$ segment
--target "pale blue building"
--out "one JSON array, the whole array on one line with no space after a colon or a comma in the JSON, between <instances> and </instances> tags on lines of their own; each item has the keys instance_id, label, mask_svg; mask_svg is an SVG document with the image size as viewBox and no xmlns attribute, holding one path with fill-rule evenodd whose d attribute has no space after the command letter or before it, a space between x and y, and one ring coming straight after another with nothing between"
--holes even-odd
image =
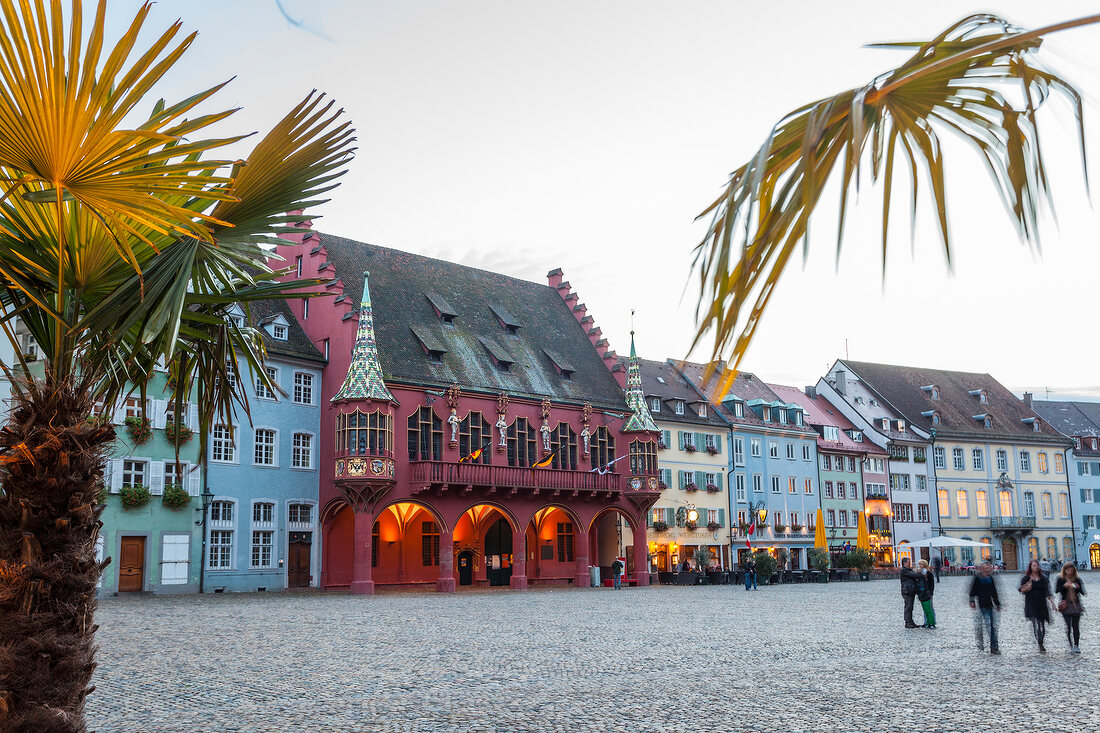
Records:
<instances>
[{"instance_id":1,"label":"pale blue building","mask_svg":"<svg viewBox=\"0 0 1100 733\"><path fill-rule=\"evenodd\" d=\"M233 425L213 425L207 448L207 484L214 495L207 515L205 581L206 592L267 591L319 586L321 557L318 500L321 379L325 358L300 327L284 302L269 301L251 305L252 324L262 332L267 353L266 368L277 389L271 390L252 374L239 376L248 381L251 422L239 413ZM243 326L244 314L239 310L236 315Z\"/></svg>"}]
</instances>

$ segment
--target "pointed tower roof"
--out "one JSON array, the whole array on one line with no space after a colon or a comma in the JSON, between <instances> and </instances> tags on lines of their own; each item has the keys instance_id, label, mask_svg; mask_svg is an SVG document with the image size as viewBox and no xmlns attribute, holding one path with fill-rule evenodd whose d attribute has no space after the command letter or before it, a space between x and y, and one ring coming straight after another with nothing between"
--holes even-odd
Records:
<instances>
[{"instance_id":1,"label":"pointed tower roof","mask_svg":"<svg viewBox=\"0 0 1100 733\"><path fill-rule=\"evenodd\" d=\"M370 272L364 272L364 283L356 339L352 352L352 359L342 385L332 399L333 402L344 400L374 400L396 402L384 381L376 344L375 333L368 281Z\"/></svg>"},{"instance_id":2,"label":"pointed tower roof","mask_svg":"<svg viewBox=\"0 0 1100 733\"><path fill-rule=\"evenodd\" d=\"M631 411L631 415L627 419L621 431L625 433L636 432L658 431L659 429L653 419L646 403L643 390L639 361L637 357L634 341L634 331L631 330L631 345L626 382L626 402Z\"/></svg>"}]
</instances>

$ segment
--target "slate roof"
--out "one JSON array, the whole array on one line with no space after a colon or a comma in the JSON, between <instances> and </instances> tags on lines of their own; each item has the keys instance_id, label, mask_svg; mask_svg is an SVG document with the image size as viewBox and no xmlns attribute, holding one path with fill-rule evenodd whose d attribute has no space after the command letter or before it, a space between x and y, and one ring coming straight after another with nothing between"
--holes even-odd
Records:
<instances>
[{"instance_id":1,"label":"slate roof","mask_svg":"<svg viewBox=\"0 0 1100 733\"><path fill-rule=\"evenodd\" d=\"M886 456L886 453L870 442L857 443L845 431L858 429L841 412L822 396L811 397L797 387L769 384L768 386L782 401L802 406L805 414L804 419L810 426L834 426L838 428L839 441L826 440L821 434L818 438L818 447L827 450L854 452Z\"/></svg>"},{"instance_id":2,"label":"slate roof","mask_svg":"<svg viewBox=\"0 0 1100 733\"><path fill-rule=\"evenodd\" d=\"M270 354L279 355L325 363L324 355L312 342L306 334L284 300L267 300L249 303L249 311L254 326L261 333L266 351ZM261 324L271 322L277 315L282 315L288 324L288 337L285 342L273 338Z\"/></svg>"},{"instance_id":3,"label":"slate roof","mask_svg":"<svg viewBox=\"0 0 1100 733\"><path fill-rule=\"evenodd\" d=\"M872 388L908 421L926 433L930 433L933 428L931 417L921 414L936 409L940 414L941 425L935 427L938 436L986 440L994 438L1065 444L1067 440L1011 392L989 374L840 360L852 374ZM940 399L935 401L921 387L935 385L940 390ZM992 419L992 427L987 429L973 416L987 413ZM988 397L988 404L980 404L978 398L969 392L984 389ZM1035 432L1030 424L1023 419L1041 419L1041 432Z\"/></svg>"},{"instance_id":4,"label":"slate roof","mask_svg":"<svg viewBox=\"0 0 1100 733\"><path fill-rule=\"evenodd\" d=\"M1048 401L1034 400L1033 409L1053 427L1065 435L1073 437L1100 437L1100 403L1072 401ZM1100 456L1100 450L1089 449L1089 441L1083 440L1080 448L1075 448L1074 455L1080 457L1093 457Z\"/></svg>"},{"instance_id":5,"label":"slate roof","mask_svg":"<svg viewBox=\"0 0 1100 733\"><path fill-rule=\"evenodd\" d=\"M696 408L691 404L705 402L705 398L689 383L686 377L677 370L672 360L662 361L639 359L639 363L644 393L647 399L659 398L662 403L660 412L654 415L655 419L663 421L720 426L724 427L727 423L718 413L716 409L709 409L707 417L700 417ZM685 402L685 415L675 414L674 404L678 400Z\"/></svg>"},{"instance_id":6,"label":"slate roof","mask_svg":"<svg viewBox=\"0 0 1100 733\"><path fill-rule=\"evenodd\" d=\"M545 396L557 401L579 403L590 401L594 406L622 411L626 408L623 392L566 303L553 287L492 272L323 233L316 233L347 292L358 295L363 285L363 271L368 270L378 350L384 377L388 384L401 383L441 387L457 382L462 388L539 399ZM431 364L412 327L446 347L441 364ZM549 349L576 368L570 381L564 381L543 349ZM444 327L433 308L429 294L455 312L454 329ZM490 357L490 350L497 349L514 359L510 372L499 371ZM522 324L515 336L507 333L498 320L494 307Z\"/></svg>"}]
</instances>

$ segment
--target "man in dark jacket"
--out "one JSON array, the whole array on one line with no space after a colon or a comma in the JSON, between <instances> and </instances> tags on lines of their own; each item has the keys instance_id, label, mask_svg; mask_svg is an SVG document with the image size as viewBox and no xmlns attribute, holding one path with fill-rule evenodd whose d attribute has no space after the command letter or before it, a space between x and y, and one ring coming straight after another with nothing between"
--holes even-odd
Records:
<instances>
[{"instance_id":1,"label":"man in dark jacket","mask_svg":"<svg viewBox=\"0 0 1100 733\"><path fill-rule=\"evenodd\" d=\"M932 566L935 576L936 582L939 582L942 565L942 561L938 554L932 561Z\"/></svg>"},{"instance_id":2,"label":"man in dark jacket","mask_svg":"<svg viewBox=\"0 0 1100 733\"><path fill-rule=\"evenodd\" d=\"M978 572L973 578L969 592L969 604L970 608L979 610L979 615L976 619L976 636L979 649L984 650L983 630L988 629L991 654L999 654L997 631L998 622L994 610L999 613L1001 609L997 584L993 576L993 565L987 560L979 565Z\"/></svg>"},{"instance_id":3,"label":"man in dark jacket","mask_svg":"<svg viewBox=\"0 0 1100 733\"><path fill-rule=\"evenodd\" d=\"M901 592L903 597L904 605L904 618L905 628L918 628L913 619L913 608L919 580L921 579L921 575L912 570L909 558L903 558L900 573Z\"/></svg>"}]
</instances>

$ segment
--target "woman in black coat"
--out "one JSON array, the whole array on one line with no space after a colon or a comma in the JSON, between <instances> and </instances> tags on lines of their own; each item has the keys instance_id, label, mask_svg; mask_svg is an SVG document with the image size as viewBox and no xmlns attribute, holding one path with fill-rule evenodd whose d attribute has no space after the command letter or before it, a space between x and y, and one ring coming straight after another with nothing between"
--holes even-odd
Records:
<instances>
[{"instance_id":1,"label":"woman in black coat","mask_svg":"<svg viewBox=\"0 0 1100 733\"><path fill-rule=\"evenodd\" d=\"M1082 580L1072 562L1067 562L1063 567L1056 583L1055 592L1062 596L1062 603L1058 605L1066 624L1067 637L1071 648L1071 653L1080 653L1079 647L1080 635L1080 619L1083 608L1080 597L1086 595Z\"/></svg>"},{"instance_id":2,"label":"woman in black coat","mask_svg":"<svg viewBox=\"0 0 1100 733\"><path fill-rule=\"evenodd\" d=\"M1032 558L1021 581L1019 590L1024 596L1024 609L1025 617L1031 621L1033 630L1040 652L1045 652L1044 640L1046 623L1051 619L1048 606L1053 607L1053 595L1048 577L1041 572L1038 560Z\"/></svg>"}]
</instances>

